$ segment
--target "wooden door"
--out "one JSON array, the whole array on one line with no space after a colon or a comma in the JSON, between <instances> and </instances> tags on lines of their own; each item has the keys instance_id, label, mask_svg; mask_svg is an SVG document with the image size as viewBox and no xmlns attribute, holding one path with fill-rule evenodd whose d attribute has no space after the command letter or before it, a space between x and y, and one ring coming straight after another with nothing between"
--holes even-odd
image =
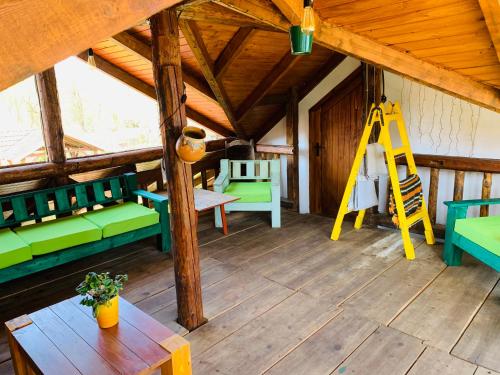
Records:
<instances>
[{"instance_id":1,"label":"wooden door","mask_svg":"<svg viewBox=\"0 0 500 375\"><path fill-rule=\"evenodd\" d=\"M358 69L337 86L310 110L310 166L310 212L332 216L336 215L340 204L363 129L362 119L363 109L363 78L361 69Z\"/></svg>"}]
</instances>

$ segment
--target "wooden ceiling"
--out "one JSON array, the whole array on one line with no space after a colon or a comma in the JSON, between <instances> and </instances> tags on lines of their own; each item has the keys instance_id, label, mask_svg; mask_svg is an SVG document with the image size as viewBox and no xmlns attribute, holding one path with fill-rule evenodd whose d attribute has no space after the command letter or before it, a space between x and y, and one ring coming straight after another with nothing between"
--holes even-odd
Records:
<instances>
[{"instance_id":1,"label":"wooden ceiling","mask_svg":"<svg viewBox=\"0 0 500 375\"><path fill-rule=\"evenodd\" d=\"M182 8L180 12L180 39L182 63L187 96L187 113L190 118L223 135L236 135L246 138L260 137L284 115L288 93L296 85L303 98L312 88L311 82L317 83L336 67L346 56L320 46L314 46L313 55L306 57L291 57L288 34L210 2L203 2L197 5ZM151 35L148 23L144 22L91 47L98 58L97 65L110 64L117 69L108 72L149 96L155 97L151 55Z\"/></svg>"},{"instance_id":2,"label":"wooden ceiling","mask_svg":"<svg viewBox=\"0 0 500 375\"><path fill-rule=\"evenodd\" d=\"M315 45L311 56L295 57L290 55L287 31L291 24L299 24L303 9L303 0L151 0L138 2L127 0L101 0L99 8L90 9L86 0L58 1L12 0L0 7L0 26L0 40L4 51L0 66L0 90L5 88L33 74L44 70L65 58L89 47L94 48L98 67L151 97L155 97L151 64L151 41L149 25L143 20L164 7L175 6L179 10L183 72L188 97L187 112L189 117L224 135L236 134L242 137L258 139L284 115L288 92L296 85L301 99L348 54L473 103L500 112L500 3L496 0L314 0L314 7L319 15L316 19ZM86 60L86 52L78 55Z\"/></svg>"},{"instance_id":3,"label":"wooden ceiling","mask_svg":"<svg viewBox=\"0 0 500 375\"><path fill-rule=\"evenodd\" d=\"M485 84L500 88L500 72L499 51L496 50L487 24L489 11L487 8L489 3L493 4L498 1L474 0L355 0L316 0L314 6L322 19L400 51L434 64L439 65ZM500 18L500 8L497 4L496 17ZM492 20L492 24L499 28L498 21ZM500 37L497 30L496 38ZM491 15L496 13L491 9Z\"/></svg>"}]
</instances>

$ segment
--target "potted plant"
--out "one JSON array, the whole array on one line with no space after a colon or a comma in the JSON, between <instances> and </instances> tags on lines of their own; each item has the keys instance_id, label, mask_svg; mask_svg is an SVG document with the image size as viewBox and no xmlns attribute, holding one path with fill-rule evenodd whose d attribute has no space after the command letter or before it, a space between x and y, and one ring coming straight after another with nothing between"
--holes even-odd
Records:
<instances>
[{"instance_id":1,"label":"potted plant","mask_svg":"<svg viewBox=\"0 0 500 375\"><path fill-rule=\"evenodd\" d=\"M85 279L75 290L84 297L80 302L81 305L92 307L93 316L97 319L98 324L100 328L108 328L118 324L118 309L119 301L118 294L123 289L123 285L128 279L128 275L116 275L113 279L109 272L101 273L90 272L86 275Z\"/></svg>"}]
</instances>

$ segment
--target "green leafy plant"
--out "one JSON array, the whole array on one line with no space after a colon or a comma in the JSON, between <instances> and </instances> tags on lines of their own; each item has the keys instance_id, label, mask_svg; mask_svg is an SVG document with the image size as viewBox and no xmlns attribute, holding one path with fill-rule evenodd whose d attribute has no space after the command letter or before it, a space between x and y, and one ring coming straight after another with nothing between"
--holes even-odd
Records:
<instances>
[{"instance_id":1,"label":"green leafy plant","mask_svg":"<svg viewBox=\"0 0 500 375\"><path fill-rule=\"evenodd\" d=\"M76 289L77 292L84 297L80 302L81 305L92 307L93 316L97 318L98 311L98 307L102 305L110 306L110 300L116 296L123 289L123 285L128 279L128 275L117 275L113 278L111 277L109 272L101 273L90 272L86 275L85 279Z\"/></svg>"}]
</instances>

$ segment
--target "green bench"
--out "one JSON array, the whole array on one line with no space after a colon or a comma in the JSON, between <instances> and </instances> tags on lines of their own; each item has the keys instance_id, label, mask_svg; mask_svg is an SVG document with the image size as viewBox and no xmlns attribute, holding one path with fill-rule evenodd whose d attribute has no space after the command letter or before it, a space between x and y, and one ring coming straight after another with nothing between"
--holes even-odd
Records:
<instances>
[{"instance_id":1,"label":"green bench","mask_svg":"<svg viewBox=\"0 0 500 375\"><path fill-rule=\"evenodd\" d=\"M281 227L280 177L280 160L234 160L222 159L220 162L220 173L214 183L214 191L220 193L226 194L240 198L236 202L225 204L225 212L238 211L266 211L271 212L271 221L273 229ZM215 226L219 228L222 227L222 222L220 208L215 208Z\"/></svg>"},{"instance_id":2,"label":"green bench","mask_svg":"<svg viewBox=\"0 0 500 375\"><path fill-rule=\"evenodd\" d=\"M170 230L167 198L153 193L137 189L137 179L135 173L128 173L123 175L87 182L68 185L14 195L0 197L0 283L14 279L129 243L153 236L157 236L159 249L165 252L170 251ZM149 201L153 202L154 210L139 204L138 197L142 197L144 202ZM55 220L42 220L51 217ZM102 208L94 210L99 204Z\"/></svg>"},{"instance_id":3,"label":"green bench","mask_svg":"<svg viewBox=\"0 0 500 375\"><path fill-rule=\"evenodd\" d=\"M467 218L467 211L470 206L491 205L500 204L500 199L488 199L484 200L476 200L450 201L444 202L448 207L448 209L443 257L446 264L450 266L460 266L463 252L464 250L487 265L500 272L500 216L494 216Z\"/></svg>"}]
</instances>

